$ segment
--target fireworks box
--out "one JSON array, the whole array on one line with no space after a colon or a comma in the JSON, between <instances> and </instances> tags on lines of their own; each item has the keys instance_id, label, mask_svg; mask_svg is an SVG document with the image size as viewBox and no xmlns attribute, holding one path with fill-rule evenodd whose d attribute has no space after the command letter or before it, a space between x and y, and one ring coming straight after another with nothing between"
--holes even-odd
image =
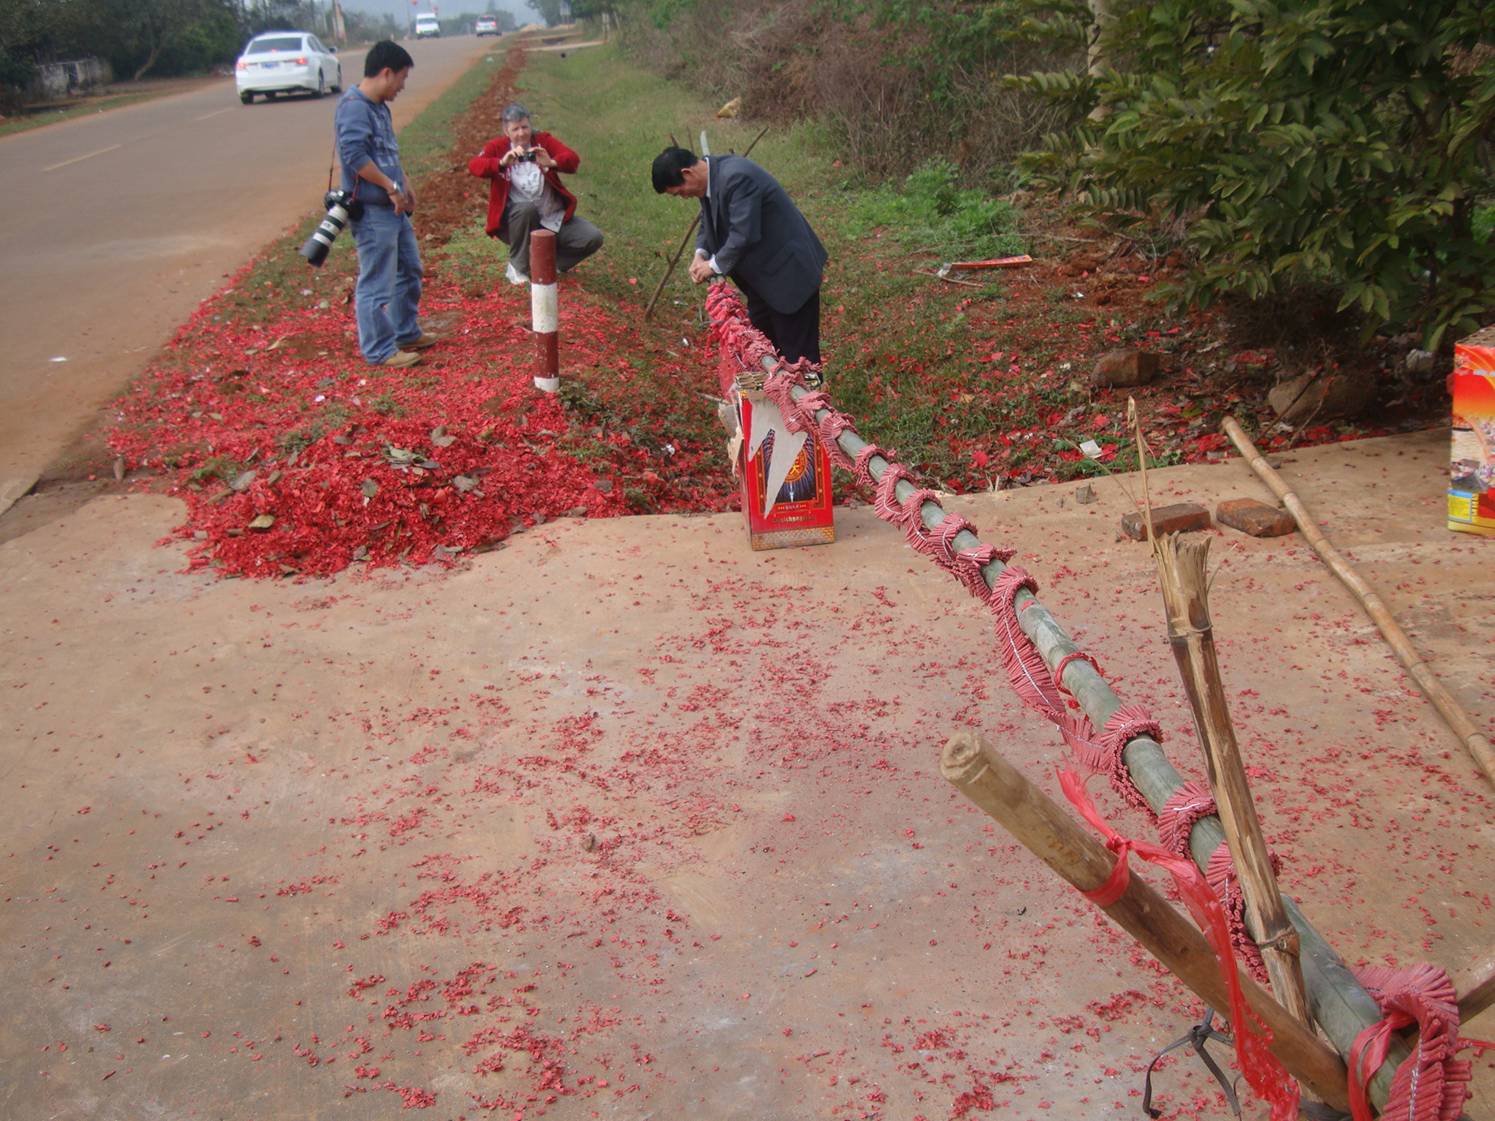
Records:
<instances>
[{"instance_id":1,"label":"fireworks box","mask_svg":"<svg viewBox=\"0 0 1495 1121\"><path fill-rule=\"evenodd\" d=\"M1495 537L1495 327L1488 327L1455 345L1454 369L1451 378L1453 420L1452 429L1451 479L1448 494L1448 528L1458 531Z\"/></svg>"},{"instance_id":2,"label":"fireworks box","mask_svg":"<svg viewBox=\"0 0 1495 1121\"><path fill-rule=\"evenodd\" d=\"M759 550L834 542L835 537L831 483L831 467L828 455L813 433L789 433L777 406L759 391L737 390L740 448L738 455L744 515L752 549Z\"/></svg>"}]
</instances>

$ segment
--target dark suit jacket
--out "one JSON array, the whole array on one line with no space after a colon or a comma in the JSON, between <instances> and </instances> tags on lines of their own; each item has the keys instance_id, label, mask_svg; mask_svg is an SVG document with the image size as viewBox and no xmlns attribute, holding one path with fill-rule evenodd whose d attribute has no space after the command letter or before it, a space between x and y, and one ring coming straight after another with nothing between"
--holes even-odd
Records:
<instances>
[{"instance_id":1,"label":"dark suit jacket","mask_svg":"<svg viewBox=\"0 0 1495 1121\"><path fill-rule=\"evenodd\" d=\"M700 199L701 219L696 247L715 257L718 269L751 288L775 311L788 315L799 310L819 288L828 255L818 237L779 183L765 170L741 156L709 157L709 196Z\"/></svg>"}]
</instances>

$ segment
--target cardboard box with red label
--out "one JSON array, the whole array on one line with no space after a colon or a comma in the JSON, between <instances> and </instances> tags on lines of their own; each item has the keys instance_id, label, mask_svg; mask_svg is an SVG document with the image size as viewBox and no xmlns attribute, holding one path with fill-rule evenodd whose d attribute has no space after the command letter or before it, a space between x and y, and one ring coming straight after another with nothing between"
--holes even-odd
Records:
<instances>
[{"instance_id":1,"label":"cardboard box with red label","mask_svg":"<svg viewBox=\"0 0 1495 1121\"><path fill-rule=\"evenodd\" d=\"M752 549L757 550L833 542L835 538L831 483L831 466L828 455L813 433L790 433L785 426L778 406L759 391L737 390L741 441L739 459L744 514Z\"/></svg>"},{"instance_id":2,"label":"cardboard box with red label","mask_svg":"<svg viewBox=\"0 0 1495 1121\"><path fill-rule=\"evenodd\" d=\"M1495 536L1495 327L1487 328L1455 345L1454 369L1450 379L1453 403L1451 474L1448 495L1448 527L1456 531Z\"/></svg>"}]
</instances>

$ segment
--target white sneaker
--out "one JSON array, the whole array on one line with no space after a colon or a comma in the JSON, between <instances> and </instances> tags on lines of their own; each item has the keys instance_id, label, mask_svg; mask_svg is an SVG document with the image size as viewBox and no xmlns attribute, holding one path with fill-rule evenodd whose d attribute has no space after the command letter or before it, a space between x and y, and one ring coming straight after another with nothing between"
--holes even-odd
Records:
<instances>
[{"instance_id":1,"label":"white sneaker","mask_svg":"<svg viewBox=\"0 0 1495 1121\"><path fill-rule=\"evenodd\" d=\"M509 262L506 267L506 278L512 284L517 286L529 283L529 277L517 270L512 262Z\"/></svg>"}]
</instances>

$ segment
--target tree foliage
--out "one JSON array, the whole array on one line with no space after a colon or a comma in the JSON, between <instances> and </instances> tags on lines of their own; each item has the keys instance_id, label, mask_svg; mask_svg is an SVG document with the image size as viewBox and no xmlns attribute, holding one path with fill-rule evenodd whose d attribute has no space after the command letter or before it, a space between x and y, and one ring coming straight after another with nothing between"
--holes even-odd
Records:
<instances>
[{"instance_id":1,"label":"tree foliage","mask_svg":"<svg viewBox=\"0 0 1495 1121\"><path fill-rule=\"evenodd\" d=\"M198 72L232 62L250 37L268 29L300 29L330 38L327 0L262 0L246 7L237 0L0 0L0 85L14 97L27 87L39 64L88 56L106 58L120 77ZM390 16L344 11L349 39L366 42L398 35L401 29ZM513 18L505 10L499 18Z\"/></svg>"},{"instance_id":2,"label":"tree foliage","mask_svg":"<svg viewBox=\"0 0 1495 1121\"><path fill-rule=\"evenodd\" d=\"M741 96L745 113L772 119L815 117L827 125L847 161L881 178L902 180L910 168L938 158L950 159L973 182L1007 171L1018 152L1035 144L1061 117L1048 103L1026 92L1003 87L1000 78L1012 71L1073 65L1084 60L1084 0L983 0L740 0L729 5L702 0L614 0L626 49L650 66L722 100Z\"/></svg>"},{"instance_id":3,"label":"tree foliage","mask_svg":"<svg viewBox=\"0 0 1495 1121\"><path fill-rule=\"evenodd\" d=\"M1495 245L1475 233L1476 207L1491 198L1492 144L1495 140L1495 52L1490 45L1489 7L1483 0L1436 0L1414 7L1392 0L1157 0L1130 4L1117 13L1110 67L1093 76L1074 70L1029 73L1020 83L1065 105L1070 126L1051 134L1027 162L1034 171L1102 213L1165 214L1184 219L1198 266L1178 294L1200 304L1232 292L1256 299L1316 287L1329 289L1369 327L1419 325L1431 347L1475 327L1495 306Z\"/></svg>"}]
</instances>

